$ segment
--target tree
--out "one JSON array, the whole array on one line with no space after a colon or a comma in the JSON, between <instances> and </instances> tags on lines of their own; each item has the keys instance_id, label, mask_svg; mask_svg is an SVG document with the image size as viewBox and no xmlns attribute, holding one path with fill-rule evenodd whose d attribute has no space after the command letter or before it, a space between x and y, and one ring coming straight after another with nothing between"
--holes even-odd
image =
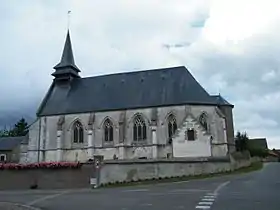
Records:
<instances>
[{"instance_id":1,"label":"tree","mask_svg":"<svg viewBox=\"0 0 280 210\"><path fill-rule=\"evenodd\" d=\"M5 129L1 130L0 131L0 137L5 137L9 136L10 132L9 134L9 130Z\"/></svg>"},{"instance_id":2,"label":"tree","mask_svg":"<svg viewBox=\"0 0 280 210\"><path fill-rule=\"evenodd\" d=\"M241 133L239 130L236 135L236 141L235 139L236 146L236 150L239 151L243 151L248 150L248 143L249 139L247 133L245 132Z\"/></svg>"},{"instance_id":3,"label":"tree","mask_svg":"<svg viewBox=\"0 0 280 210\"><path fill-rule=\"evenodd\" d=\"M251 144L249 144L249 138L246 132L242 132L242 133L238 131L235 138L236 150L239 151L249 151L249 152L252 157L255 156L264 158L265 157L268 155L268 151L262 148L258 148L258 147Z\"/></svg>"},{"instance_id":4,"label":"tree","mask_svg":"<svg viewBox=\"0 0 280 210\"><path fill-rule=\"evenodd\" d=\"M25 120L24 118L20 119L14 126L14 128L10 129L9 130L5 128L4 130L0 130L0 137L4 137L21 136L25 136L28 132L28 124Z\"/></svg>"},{"instance_id":5,"label":"tree","mask_svg":"<svg viewBox=\"0 0 280 210\"><path fill-rule=\"evenodd\" d=\"M18 136L25 136L28 132L28 124L23 117L22 119L21 119L14 125L14 129L12 131L11 135Z\"/></svg>"},{"instance_id":6,"label":"tree","mask_svg":"<svg viewBox=\"0 0 280 210\"><path fill-rule=\"evenodd\" d=\"M268 150L263 149L259 148L249 147L249 151L251 156L254 157L252 156L260 157L264 158L268 156Z\"/></svg>"}]
</instances>

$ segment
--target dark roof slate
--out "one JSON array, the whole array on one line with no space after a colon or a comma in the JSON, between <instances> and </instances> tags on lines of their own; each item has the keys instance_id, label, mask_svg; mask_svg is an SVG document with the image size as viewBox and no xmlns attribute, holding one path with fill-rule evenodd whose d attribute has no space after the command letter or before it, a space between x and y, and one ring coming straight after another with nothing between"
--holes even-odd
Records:
<instances>
[{"instance_id":1,"label":"dark roof slate","mask_svg":"<svg viewBox=\"0 0 280 210\"><path fill-rule=\"evenodd\" d=\"M54 68L54 69L58 69L59 68L71 66L75 68L76 70L80 72L80 71L76 65L74 59L73 51L72 50L72 46L70 36L70 34L68 30L66 37L65 43L62 55L60 63L57 64Z\"/></svg>"},{"instance_id":2,"label":"dark roof slate","mask_svg":"<svg viewBox=\"0 0 280 210\"><path fill-rule=\"evenodd\" d=\"M217 105L224 106L233 106L231 107L235 106L230 103L220 95L212 95L213 99L216 101Z\"/></svg>"},{"instance_id":3,"label":"dark roof slate","mask_svg":"<svg viewBox=\"0 0 280 210\"><path fill-rule=\"evenodd\" d=\"M28 141L26 137L27 136L23 136L19 137L0 137L0 150L5 151L13 150L15 147L22 143L26 143L24 142Z\"/></svg>"},{"instance_id":4,"label":"dark roof slate","mask_svg":"<svg viewBox=\"0 0 280 210\"><path fill-rule=\"evenodd\" d=\"M184 66L175 67L152 70L122 73L84 78L74 78L69 85L59 85L54 82L37 112L38 116L78 113L128 109L185 104L217 105L216 99L209 95Z\"/></svg>"},{"instance_id":5,"label":"dark roof slate","mask_svg":"<svg viewBox=\"0 0 280 210\"><path fill-rule=\"evenodd\" d=\"M79 77L78 73L80 72L79 68L77 67L75 63L74 58L70 36L69 29L67 33L67 34L63 51L61 58L61 61L53 68L56 70L52 75L56 77L58 77L62 75L69 74L73 75L75 77Z\"/></svg>"},{"instance_id":6,"label":"dark roof slate","mask_svg":"<svg viewBox=\"0 0 280 210\"><path fill-rule=\"evenodd\" d=\"M249 146L253 148L260 149L268 149L268 146L266 138L252 138L254 139L249 139Z\"/></svg>"}]
</instances>

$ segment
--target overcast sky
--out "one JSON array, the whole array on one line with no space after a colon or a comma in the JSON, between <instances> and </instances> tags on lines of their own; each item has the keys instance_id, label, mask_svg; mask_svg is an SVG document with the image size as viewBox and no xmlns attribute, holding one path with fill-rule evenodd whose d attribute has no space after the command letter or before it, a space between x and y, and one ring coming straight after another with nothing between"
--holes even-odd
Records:
<instances>
[{"instance_id":1,"label":"overcast sky","mask_svg":"<svg viewBox=\"0 0 280 210\"><path fill-rule=\"evenodd\" d=\"M71 9L70 29L76 64L82 71L81 76L91 76L109 73L185 65L210 94L220 93L234 105L235 130L247 131L250 137L267 137L270 148L276 147L280 148L280 25L280 0L135 0L67 0L63 1L51 0L46 1L40 0L10 0L0 2L0 90L1 94L0 105L0 124L9 123L20 116L33 117L40 102L52 81L52 67L59 62L67 30L67 11Z\"/></svg>"}]
</instances>

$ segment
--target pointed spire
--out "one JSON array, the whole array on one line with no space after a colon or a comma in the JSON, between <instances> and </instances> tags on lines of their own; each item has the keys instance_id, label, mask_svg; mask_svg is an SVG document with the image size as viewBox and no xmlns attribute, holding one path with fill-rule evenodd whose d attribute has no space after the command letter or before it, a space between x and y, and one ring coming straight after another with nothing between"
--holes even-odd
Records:
<instances>
[{"instance_id":1,"label":"pointed spire","mask_svg":"<svg viewBox=\"0 0 280 210\"><path fill-rule=\"evenodd\" d=\"M69 30L68 30L64 47L60 63L55 66L54 68L56 69L64 67L71 67L75 68L76 71L81 72L75 64L72 48L72 46L70 36Z\"/></svg>"},{"instance_id":2,"label":"pointed spire","mask_svg":"<svg viewBox=\"0 0 280 210\"><path fill-rule=\"evenodd\" d=\"M69 74L76 77L79 77L78 73L80 72L79 68L75 65L74 57L73 54L72 47L69 30L68 29L66 39L62 55L61 60L54 68L56 70L52 75L56 77L59 75L65 75Z\"/></svg>"}]
</instances>

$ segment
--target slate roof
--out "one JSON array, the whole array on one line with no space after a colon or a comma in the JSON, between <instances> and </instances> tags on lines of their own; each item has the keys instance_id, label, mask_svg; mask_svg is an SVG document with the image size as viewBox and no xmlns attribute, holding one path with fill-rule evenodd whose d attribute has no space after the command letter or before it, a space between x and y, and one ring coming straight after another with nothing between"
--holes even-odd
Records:
<instances>
[{"instance_id":1,"label":"slate roof","mask_svg":"<svg viewBox=\"0 0 280 210\"><path fill-rule=\"evenodd\" d=\"M0 150L5 151L13 150L15 147L22 143L25 143L27 139L26 136L23 136L19 137L0 137Z\"/></svg>"},{"instance_id":2,"label":"slate roof","mask_svg":"<svg viewBox=\"0 0 280 210\"><path fill-rule=\"evenodd\" d=\"M59 64L54 67L56 71L52 74L55 78L49 90L39 108L37 114L39 116L79 113L107 111L112 110L118 110L176 105L187 104L217 105L217 99L209 95L184 66L124 73L113 74L86 78L81 78L78 74L80 69L75 65L70 36L68 30L61 60ZM227 103L225 99L223 103Z\"/></svg>"},{"instance_id":3,"label":"slate roof","mask_svg":"<svg viewBox=\"0 0 280 210\"><path fill-rule=\"evenodd\" d=\"M42 106L38 111L38 116L51 115L90 112L95 111L118 110L149 107L174 105L185 104L192 104L217 105L216 101L209 95L184 66L170 68L114 74L94 77L82 78L76 78L71 81L70 86L64 86L53 84L50 89L46 99Z\"/></svg>"},{"instance_id":4,"label":"slate roof","mask_svg":"<svg viewBox=\"0 0 280 210\"><path fill-rule=\"evenodd\" d=\"M71 66L72 67L78 72L80 72L79 68L76 65L74 60L74 56L73 54L71 41L70 36L69 30L68 30L64 47L62 55L61 60L54 68L55 69L57 69Z\"/></svg>"},{"instance_id":5,"label":"slate roof","mask_svg":"<svg viewBox=\"0 0 280 210\"><path fill-rule=\"evenodd\" d=\"M249 146L257 149L268 149L267 141L266 138L255 138L253 139L249 139Z\"/></svg>"},{"instance_id":6,"label":"slate roof","mask_svg":"<svg viewBox=\"0 0 280 210\"><path fill-rule=\"evenodd\" d=\"M212 95L213 99L216 101L217 105L228 106L234 107L232 106L235 106L230 103L220 95Z\"/></svg>"}]
</instances>

